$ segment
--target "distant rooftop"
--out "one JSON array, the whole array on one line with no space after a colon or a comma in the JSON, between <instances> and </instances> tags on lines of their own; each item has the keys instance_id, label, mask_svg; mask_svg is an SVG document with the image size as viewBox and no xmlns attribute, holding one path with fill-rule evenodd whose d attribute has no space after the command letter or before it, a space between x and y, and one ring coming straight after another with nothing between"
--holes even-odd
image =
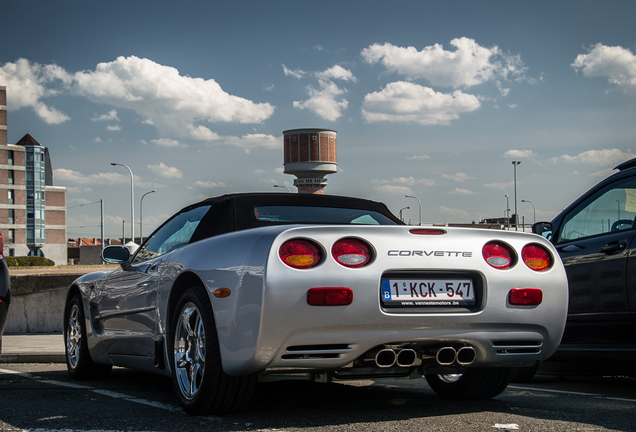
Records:
<instances>
[{"instance_id":1,"label":"distant rooftop","mask_svg":"<svg viewBox=\"0 0 636 432\"><path fill-rule=\"evenodd\" d=\"M31 135L27 133L27 134L22 137L16 144L18 145L29 146L41 146L41 144L34 139Z\"/></svg>"}]
</instances>

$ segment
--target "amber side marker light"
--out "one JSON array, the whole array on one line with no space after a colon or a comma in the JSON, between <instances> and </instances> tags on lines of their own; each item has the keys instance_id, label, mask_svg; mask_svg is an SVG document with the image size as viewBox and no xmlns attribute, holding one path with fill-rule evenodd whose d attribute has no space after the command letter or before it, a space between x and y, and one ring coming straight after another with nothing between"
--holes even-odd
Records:
<instances>
[{"instance_id":1,"label":"amber side marker light","mask_svg":"<svg viewBox=\"0 0 636 432\"><path fill-rule=\"evenodd\" d=\"M213 295L218 298L225 298L231 295L231 290L227 288L217 288L217 289L213 291Z\"/></svg>"},{"instance_id":2,"label":"amber side marker light","mask_svg":"<svg viewBox=\"0 0 636 432\"><path fill-rule=\"evenodd\" d=\"M350 305L353 300L353 292L351 288L341 287L320 287L309 289L307 293L307 304L314 306L341 306Z\"/></svg>"},{"instance_id":3,"label":"amber side marker light","mask_svg":"<svg viewBox=\"0 0 636 432\"><path fill-rule=\"evenodd\" d=\"M538 305L542 303L543 295L541 289L535 288L516 288L510 290L508 299L511 305L522 306L534 306Z\"/></svg>"}]
</instances>

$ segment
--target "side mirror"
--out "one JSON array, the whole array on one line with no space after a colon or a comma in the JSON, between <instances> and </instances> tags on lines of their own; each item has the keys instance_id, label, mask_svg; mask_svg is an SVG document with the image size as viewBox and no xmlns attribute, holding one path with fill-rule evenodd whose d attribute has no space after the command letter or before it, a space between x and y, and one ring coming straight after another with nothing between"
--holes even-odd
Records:
<instances>
[{"instance_id":1,"label":"side mirror","mask_svg":"<svg viewBox=\"0 0 636 432\"><path fill-rule=\"evenodd\" d=\"M532 232L541 236L549 240L551 240L552 236L552 230L553 230L552 226L550 222L538 222L532 225Z\"/></svg>"},{"instance_id":2,"label":"side mirror","mask_svg":"<svg viewBox=\"0 0 636 432\"><path fill-rule=\"evenodd\" d=\"M102 250L102 257L103 261L110 263L116 263L121 265L124 270L130 267L129 261L131 256L130 251L128 248L121 246L108 246Z\"/></svg>"}]
</instances>

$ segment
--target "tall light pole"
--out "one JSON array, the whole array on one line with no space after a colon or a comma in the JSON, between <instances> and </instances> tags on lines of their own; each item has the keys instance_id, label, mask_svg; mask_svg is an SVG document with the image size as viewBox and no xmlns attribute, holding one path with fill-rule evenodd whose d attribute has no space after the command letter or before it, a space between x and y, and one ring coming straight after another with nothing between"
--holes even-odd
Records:
<instances>
[{"instance_id":1,"label":"tall light pole","mask_svg":"<svg viewBox=\"0 0 636 432\"><path fill-rule=\"evenodd\" d=\"M284 188L290 193L291 193L291 191L287 186L281 185L273 185L273 187L277 187Z\"/></svg>"},{"instance_id":2,"label":"tall light pole","mask_svg":"<svg viewBox=\"0 0 636 432\"><path fill-rule=\"evenodd\" d=\"M142 195L140 202L140 244L143 243L143 198L148 194L156 192L156 190L152 190Z\"/></svg>"},{"instance_id":3,"label":"tall light pole","mask_svg":"<svg viewBox=\"0 0 636 432\"><path fill-rule=\"evenodd\" d=\"M514 172L514 189L515 211L515 231L518 231L518 217L517 198L517 175L516 177L517 166L522 162L520 161L512 161Z\"/></svg>"},{"instance_id":4,"label":"tall light pole","mask_svg":"<svg viewBox=\"0 0 636 432\"><path fill-rule=\"evenodd\" d=\"M521 202L526 202L531 204L533 208L533 224L536 223L536 210L535 206L531 201L527 200L521 200Z\"/></svg>"},{"instance_id":5,"label":"tall light pole","mask_svg":"<svg viewBox=\"0 0 636 432\"><path fill-rule=\"evenodd\" d=\"M506 227L509 228L510 216L509 211L510 213L509 198L509 197L506 193L505 197L507 202L506 207L506 209L504 213L506 218Z\"/></svg>"},{"instance_id":6,"label":"tall light pole","mask_svg":"<svg viewBox=\"0 0 636 432\"><path fill-rule=\"evenodd\" d=\"M125 164L115 163L111 163L112 166L122 166L128 169L130 173L131 179L131 225L131 240L134 244L135 237L134 236L134 178L132 170L126 165Z\"/></svg>"},{"instance_id":7,"label":"tall light pole","mask_svg":"<svg viewBox=\"0 0 636 432\"><path fill-rule=\"evenodd\" d=\"M413 196L405 195L405 197L412 198L416 199L418 201L419 209L419 226L421 226L422 220L422 208L420 200L417 197Z\"/></svg>"},{"instance_id":8,"label":"tall light pole","mask_svg":"<svg viewBox=\"0 0 636 432\"><path fill-rule=\"evenodd\" d=\"M407 209L411 209L410 208L408 205L407 207L405 207L399 210L399 218L402 222L403 220L403 210Z\"/></svg>"}]
</instances>

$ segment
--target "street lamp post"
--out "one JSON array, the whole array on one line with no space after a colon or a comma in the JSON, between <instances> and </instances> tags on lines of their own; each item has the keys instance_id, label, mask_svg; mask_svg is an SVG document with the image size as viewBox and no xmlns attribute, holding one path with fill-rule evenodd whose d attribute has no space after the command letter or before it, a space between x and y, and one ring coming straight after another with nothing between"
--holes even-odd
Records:
<instances>
[{"instance_id":1,"label":"street lamp post","mask_svg":"<svg viewBox=\"0 0 636 432\"><path fill-rule=\"evenodd\" d=\"M130 173L131 179L131 222L131 240L134 244L135 237L134 236L134 178L132 170L126 165L125 164L115 163L111 163L112 166L122 166L128 169Z\"/></svg>"},{"instance_id":2,"label":"street lamp post","mask_svg":"<svg viewBox=\"0 0 636 432\"><path fill-rule=\"evenodd\" d=\"M283 185L273 185L273 187L277 187L284 188L290 193L291 193L291 191L287 186Z\"/></svg>"},{"instance_id":3,"label":"street lamp post","mask_svg":"<svg viewBox=\"0 0 636 432\"><path fill-rule=\"evenodd\" d=\"M526 202L531 204L533 208L533 224L536 223L536 210L535 206L531 201L527 200L521 200L521 202Z\"/></svg>"},{"instance_id":4,"label":"street lamp post","mask_svg":"<svg viewBox=\"0 0 636 432\"><path fill-rule=\"evenodd\" d=\"M510 226L509 224L510 220L510 216L509 211L510 213L509 198L509 197L506 193L505 197L507 202L506 207L506 209L504 213L506 218L506 227L509 228Z\"/></svg>"},{"instance_id":5,"label":"street lamp post","mask_svg":"<svg viewBox=\"0 0 636 432\"><path fill-rule=\"evenodd\" d=\"M512 161L514 172L514 189L515 211L515 231L518 231L518 217L517 198L517 175L516 177L517 166L522 162L520 161Z\"/></svg>"},{"instance_id":6,"label":"street lamp post","mask_svg":"<svg viewBox=\"0 0 636 432\"><path fill-rule=\"evenodd\" d=\"M142 195L140 202L140 244L143 243L143 198L148 194L156 192L156 190L152 190Z\"/></svg>"},{"instance_id":7,"label":"street lamp post","mask_svg":"<svg viewBox=\"0 0 636 432\"><path fill-rule=\"evenodd\" d=\"M399 218L401 221L405 221L403 219L403 210L407 209L411 209L410 208L408 205L407 207L405 207L399 210Z\"/></svg>"},{"instance_id":8,"label":"street lamp post","mask_svg":"<svg viewBox=\"0 0 636 432\"><path fill-rule=\"evenodd\" d=\"M125 244L125 220L122 220L122 246L126 245Z\"/></svg>"},{"instance_id":9,"label":"street lamp post","mask_svg":"<svg viewBox=\"0 0 636 432\"><path fill-rule=\"evenodd\" d=\"M417 197L413 196L405 195L405 197L412 198L416 199L418 201L419 209L419 226L421 226L422 222L422 209L421 202Z\"/></svg>"}]
</instances>

